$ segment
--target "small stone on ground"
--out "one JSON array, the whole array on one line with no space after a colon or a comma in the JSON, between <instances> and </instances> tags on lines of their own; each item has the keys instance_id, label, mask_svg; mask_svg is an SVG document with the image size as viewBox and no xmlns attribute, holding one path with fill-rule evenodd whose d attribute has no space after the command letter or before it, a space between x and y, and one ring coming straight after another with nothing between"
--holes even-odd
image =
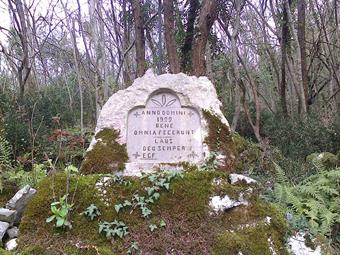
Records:
<instances>
[{"instance_id":1,"label":"small stone on ground","mask_svg":"<svg viewBox=\"0 0 340 255\"><path fill-rule=\"evenodd\" d=\"M6 232L10 225L8 222L1 222L0 220L0 244L1 242L1 241Z\"/></svg>"},{"instance_id":2,"label":"small stone on ground","mask_svg":"<svg viewBox=\"0 0 340 255\"><path fill-rule=\"evenodd\" d=\"M256 183L256 180L253 179L249 177L243 175L237 174L230 174L229 177L230 183L233 184L237 183L238 182L244 181L248 184L251 184Z\"/></svg>"},{"instance_id":3,"label":"small stone on ground","mask_svg":"<svg viewBox=\"0 0 340 255\"><path fill-rule=\"evenodd\" d=\"M5 248L8 252L9 251L14 251L16 250L18 245L17 242L17 238L13 238L15 239L12 239L7 242L6 241Z\"/></svg>"}]
</instances>

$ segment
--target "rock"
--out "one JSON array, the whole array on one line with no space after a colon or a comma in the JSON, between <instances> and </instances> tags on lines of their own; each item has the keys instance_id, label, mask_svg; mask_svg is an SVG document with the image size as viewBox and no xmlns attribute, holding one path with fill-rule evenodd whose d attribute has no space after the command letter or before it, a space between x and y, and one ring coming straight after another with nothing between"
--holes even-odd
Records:
<instances>
[{"instance_id":1,"label":"rock","mask_svg":"<svg viewBox=\"0 0 340 255\"><path fill-rule=\"evenodd\" d=\"M12 227L7 230L7 235L8 235L10 239L12 239L16 237L18 237L19 233L19 229L16 227Z\"/></svg>"},{"instance_id":2,"label":"rock","mask_svg":"<svg viewBox=\"0 0 340 255\"><path fill-rule=\"evenodd\" d=\"M15 210L11 210L6 208L0 208L0 221L4 222L13 223L15 219L16 213L16 211Z\"/></svg>"},{"instance_id":3,"label":"rock","mask_svg":"<svg viewBox=\"0 0 340 255\"><path fill-rule=\"evenodd\" d=\"M218 99L214 85L205 77L188 76L183 73L156 75L149 69L144 76L135 80L131 86L112 95L103 107L98 119L94 138L90 145L81 168L82 173L110 173L123 170L123 174L135 176L150 172L158 168L161 164L168 163L172 164L185 162L201 164L207 160L209 156L218 146L212 146L208 143L218 142L216 138L212 142L207 138L215 132L220 140L222 140L220 132L228 137L230 129L227 121L220 109L222 104ZM227 168L234 159L231 151L219 151L218 166ZM106 156L103 160L97 158L104 153L92 153L100 148L108 155L107 148L116 154L117 149L109 146L117 146L115 142L124 147L125 153L119 146L118 153L124 153L113 160L107 158L115 158L115 155ZM117 132L114 136L114 141L108 141L103 132L107 130ZM101 165L101 161L106 163Z\"/></svg>"},{"instance_id":4,"label":"rock","mask_svg":"<svg viewBox=\"0 0 340 255\"><path fill-rule=\"evenodd\" d=\"M242 205L248 205L248 203L247 201L242 199L241 201L232 199L227 195L223 196L225 197L215 196L211 197L210 200L209 205L215 213L217 213L221 211L225 211L234 207L236 207Z\"/></svg>"},{"instance_id":5,"label":"rock","mask_svg":"<svg viewBox=\"0 0 340 255\"><path fill-rule=\"evenodd\" d=\"M304 233L300 232L299 232L294 235L288 239L288 243L290 247L292 254L297 255L321 255L321 247L319 246L314 250L306 246L305 242Z\"/></svg>"},{"instance_id":6,"label":"rock","mask_svg":"<svg viewBox=\"0 0 340 255\"><path fill-rule=\"evenodd\" d=\"M6 241L5 248L8 252L9 251L14 251L16 250L18 245L17 242L17 238L13 238L15 239L12 239L7 242Z\"/></svg>"},{"instance_id":7,"label":"rock","mask_svg":"<svg viewBox=\"0 0 340 255\"><path fill-rule=\"evenodd\" d=\"M28 203L35 194L36 192L36 190L32 188L28 185L27 185L21 189L7 202L6 207L9 209L15 210L17 211L16 218L14 222L14 224L18 224L20 221L23 213Z\"/></svg>"},{"instance_id":8,"label":"rock","mask_svg":"<svg viewBox=\"0 0 340 255\"><path fill-rule=\"evenodd\" d=\"M321 153L313 153L309 155L306 157L306 161L310 163L315 163L320 164L327 168L334 168L338 165L340 164L340 159L338 156L328 152L323 152Z\"/></svg>"},{"instance_id":9,"label":"rock","mask_svg":"<svg viewBox=\"0 0 340 255\"><path fill-rule=\"evenodd\" d=\"M244 181L248 184L251 184L256 183L256 180L253 179L249 177L243 175L237 174L230 174L229 177L230 183L233 184L237 183L238 182Z\"/></svg>"},{"instance_id":10,"label":"rock","mask_svg":"<svg viewBox=\"0 0 340 255\"><path fill-rule=\"evenodd\" d=\"M0 244L1 242L1 241L10 225L8 222L1 222L0 220Z\"/></svg>"},{"instance_id":11,"label":"rock","mask_svg":"<svg viewBox=\"0 0 340 255\"><path fill-rule=\"evenodd\" d=\"M218 154L215 159L215 163L217 167L225 167L225 166L226 162L225 164L226 155L220 154Z\"/></svg>"}]
</instances>

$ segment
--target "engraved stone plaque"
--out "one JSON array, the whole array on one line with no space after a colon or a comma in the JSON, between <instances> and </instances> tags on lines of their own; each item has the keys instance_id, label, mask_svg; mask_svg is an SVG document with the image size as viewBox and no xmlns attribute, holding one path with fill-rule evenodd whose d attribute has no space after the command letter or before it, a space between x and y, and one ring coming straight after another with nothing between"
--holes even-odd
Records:
<instances>
[{"instance_id":1,"label":"engraved stone plaque","mask_svg":"<svg viewBox=\"0 0 340 255\"><path fill-rule=\"evenodd\" d=\"M199 162L202 158L202 148L201 125L200 116L197 110L191 107L182 107L177 94L167 91L152 94L147 101L145 107L136 107L131 110L128 115L127 126L127 149L130 162L151 163L166 163L186 161L193 162Z\"/></svg>"}]
</instances>

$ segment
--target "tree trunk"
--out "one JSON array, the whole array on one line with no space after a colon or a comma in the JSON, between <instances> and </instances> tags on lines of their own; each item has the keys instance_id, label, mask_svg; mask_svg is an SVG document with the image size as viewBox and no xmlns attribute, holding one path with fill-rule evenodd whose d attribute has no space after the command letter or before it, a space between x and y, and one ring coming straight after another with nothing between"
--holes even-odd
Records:
<instances>
[{"instance_id":1,"label":"tree trunk","mask_svg":"<svg viewBox=\"0 0 340 255\"><path fill-rule=\"evenodd\" d=\"M297 34L299 43L300 51L300 55L301 61L300 59L301 69L301 75L303 90L304 96L304 100L303 105L304 103L304 106L308 112L308 83L307 70L306 55L305 34L305 8L306 10L305 4L305 0L298 0L298 30Z\"/></svg>"},{"instance_id":2,"label":"tree trunk","mask_svg":"<svg viewBox=\"0 0 340 255\"><path fill-rule=\"evenodd\" d=\"M200 5L200 1L198 0L190 0L190 4L188 14L187 22L186 27L185 40L183 45L181 49L182 54L181 59L181 68L183 72L188 72L191 68L191 63L192 65L191 59L191 55L192 45L194 37L194 28L195 22Z\"/></svg>"},{"instance_id":3,"label":"tree trunk","mask_svg":"<svg viewBox=\"0 0 340 255\"><path fill-rule=\"evenodd\" d=\"M139 77L143 76L146 70L145 51L145 44L144 27L144 23L143 16L141 8L141 4L139 0L133 0L133 12L135 24L135 37L136 59L137 68L136 72L138 78Z\"/></svg>"},{"instance_id":4,"label":"tree trunk","mask_svg":"<svg viewBox=\"0 0 340 255\"><path fill-rule=\"evenodd\" d=\"M12 13L12 16L15 22L14 26L19 37L21 45L22 52L20 58L20 62L17 67L16 74L19 86L19 101L23 100L26 89L26 83L29 81L31 70L29 55L29 51L28 34L23 4L21 0L14 0L15 8L12 3L13 1L9 0L9 9ZM29 84L27 87L30 87Z\"/></svg>"},{"instance_id":5,"label":"tree trunk","mask_svg":"<svg viewBox=\"0 0 340 255\"><path fill-rule=\"evenodd\" d=\"M217 17L217 4L216 0L203 0L202 6L199 18L198 31L195 36L195 39L193 43L192 58L192 73L197 76L201 76L206 74L206 65L205 58L206 46L210 30L213 24Z\"/></svg>"},{"instance_id":6,"label":"tree trunk","mask_svg":"<svg viewBox=\"0 0 340 255\"><path fill-rule=\"evenodd\" d=\"M170 70L171 73L179 73L180 71L180 66L178 57L177 53L175 37L174 28L174 5L173 0L165 0L163 4L164 8L164 16L165 36L165 40L168 59L169 60Z\"/></svg>"},{"instance_id":7,"label":"tree trunk","mask_svg":"<svg viewBox=\"0 0 340 255\"><path fill-rule=\"evenodd\" d=\"M287 11L287 17L290 30L293 40L295 43L296 56L292 55L295 59L294 63L297 65L292 69L290 70L293 75L295 71L296 81L295 85L297 89L297 93L300 101L299 107L299 111L298 112L302 115L304 115L307 111L306 105L307 105L304 91L302 75L301 66L301 60L300 47L298 37L295 30L294 31L293 18L290 10L289 1L290 0L284 0L284 4Z\"/></svg>"},{"instance_id":8,"label":"tree trunk","mask_svg":"<svg viewBox=\"0 0 340 255\"><path fill-rule=\"evenodd\" d=\"M283 5L282 22L282 27L281 32L282 30L281 37L281 79L280 88L279 93L280 91L280 97L281 109L284 115L284 116L288 116L287 104L286 99L286 85L287 87L286 80L286 71L287 51L288 43L289 31L287 13L286 7L287 6Z\"/></svg>"},{"instance_id":9,"label":"tree trunk","mask_svg":"<svg viewBox=\"0 0 340 255\"><path fill-rule=\"evenodd\" d=\"M64 4L62 0L61 3L63 7L66 19L66 25L69 32L71 36L72 46L73 59L74 61L77 81L77 85L79 90L80 100L80 124L81 134L83 137L84 133L84 126L83 119L84 113L83 108L83 89L81 85L81 78L79 62L80 61L79 52L77 46L75 30L75 19L71 18L67 10L66 4ZM79 8L78 11L80 12Z\"/></svg>"},{"instance_id":10,"label":"tree trunk","mask_svg":"<svg viewBox=\"0 0 340 255\"><path fill-rule=\"evenodd\" d=\"M163 24L162 15L162 0L158 0L158 20L157 24L158 36L158 48L157 53L158 51L157 66L157 73L160 74L162 73L163 67L163 60L164 62L163 55L163 41L162 28Z\"/></svg>"}]
</instances>

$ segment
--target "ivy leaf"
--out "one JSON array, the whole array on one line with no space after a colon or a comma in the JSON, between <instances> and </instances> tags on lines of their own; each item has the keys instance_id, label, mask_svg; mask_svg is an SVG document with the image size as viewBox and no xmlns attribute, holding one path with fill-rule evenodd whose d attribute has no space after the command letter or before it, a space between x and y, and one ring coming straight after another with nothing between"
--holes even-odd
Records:
<instances>
[{"instance_id":1,"label":"ivy leaf","mask_svg":"<svg viewBox=\"0 0 340 255\"><path fill-rule=\"evenodd\" d=\"M153 174L148 177L149 181L153 183L157 180L157 176L154 174Z\"/></svg>"},{"instance_id":2,"label":"ivy leaf","mask_svg":"<svg viewBox=\"0 0 340 255\"><path fill-rule=\"evenodd\" d=\"M114 207L116 212L119 213L120 209L122 209L124 206L121 204L116 204Z\"/></svg>"},{"instance_id":3,"label":"ivy leaf","mask_svg":"<svg viewBox=\"0 0 340 255\"><path fill-rule=\"evenodd\" d=\"M150 197L155 191L155 187L146 187L147 192Z\"/></svg>"},{"instance_id":4,"label":"ivy leaf","mask_svg":"<svg viewBox=\"0 0 340 255\"><path fill-rule=\"evenodd\" d=\"M150 224L149 227L150 231L152 232L158 228L157 225L153 224Z\"/></svg>"},{"instance_id":5,"label":"ivy leaf","mask_svg":"<svg viewBox=\"0 0 340 255\"><path fill-rule=\"evenodd\" d=\"M132 206L132 203L130 201L126 200L125 200L123 205L124 207L131 206Z\"/></svg>"},{"instance_id":6,"label":"ivy leaf","mask_svg":"<svg viewBox=\"0 0 340 255\"><path fill-rule=\"evenodd\" d=\"M164 186L168 191L170 187L170 183L165 183Z\"/></svg>"},{"instance_id":7,"label":"ivy leaf","mask_svg":"<svg viewBox=\"0 0 340 255\"><path fill-rule=\"evenodd\" d=\"M166 225L166 223L162 218L160 222L160 227L165 227Z\"/></svg>"},{"instance_id":8,"label":"ivy leaf","mask_svg":"<svg viewBox=\"0 0 340 255\"><path fill-rule=\"evenodd\" d=\"M134 251L138 251L139 249L138 242L134 241L129 248L128 253L128 254L132 254Z\"/></svg>"},{"instance_id":9,"label":"ivy leaf","mask_svg":"<svg viewBox=\"0 0 340 255\"><path fill-rule=\"evenodd\" d=\"M147 199L146 202L149 203L153 204L154 202L153 198L151 197Z\"/></svg>"},{"instance_id":10,"label":"ivy leaf","mask_svg":"<svg viewBox=\"0 0 340 255\"><path fill-rule=\"evenodd\" d=\"M160 196L160 193L156 192L155 192L152 197L153 199L158 200Z\"/></svg>"},{"instance_id":11,"label":"ivy leaf","mask_svg":"<svg viewBox=\"0 0 340 255\"><path fill-rule=\"evenodd\" d=\"M141 207L142 215L145 219L146 218L150 215L152 214L152 212L149 208L145 207Z\"/></svg>"},{"instance_id":12,"label":"ivy leaf","mask_svg":"<svg viewBox=\"0 0 340 255\"><path fill-rule=\"evenodd\" d=\"M109 238L114 236L115 235L115 231L112 229L110 228L106 230L106 237Z\"/></svg>"},{"instance_id":13,"label":"ivy leaf","mask_svg":"<svg viewBox=\"0 0 340 255\"><path fill-rule=\"evenodd\" d=\"M121 229L116 229L116 233L118 237L122 238L123 236L123 230Z\"/></svg>"}]
</instances>

